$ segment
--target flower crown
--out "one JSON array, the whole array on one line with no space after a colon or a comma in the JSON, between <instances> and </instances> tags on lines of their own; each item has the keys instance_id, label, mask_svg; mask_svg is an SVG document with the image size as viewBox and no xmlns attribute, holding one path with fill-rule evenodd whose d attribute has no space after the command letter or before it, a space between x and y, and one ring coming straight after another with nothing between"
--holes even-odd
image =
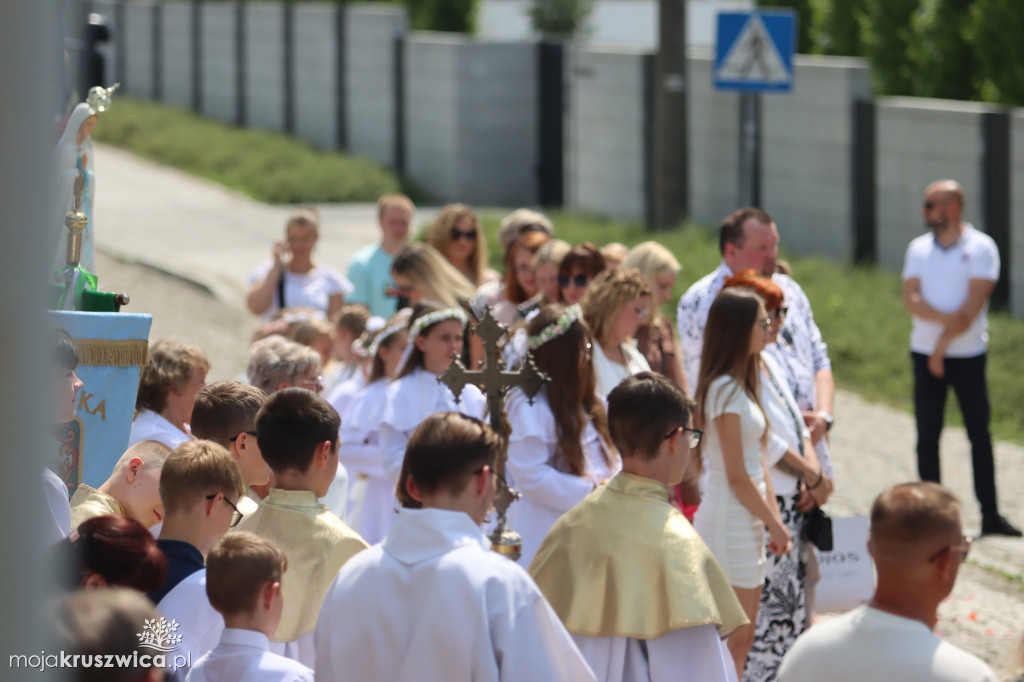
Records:
<instances>
[{"instance_id":1,"label":"flower crown","mask_svg":"<svg viewBox=\"0 0 1024 682\"><path fill-rule=\"evenodd\" d=\"M552 323L543 328L538 334L528 337L527 342L530 350L535 350L548 342L565 334L573 324L582 318L582 313L579 304L573 304L565 309L561 315Z\"/></svg>"},{"instance_id":2,"label":"flower crown","mask_svg":"<svg viewBox=\"0 0 1024 682\"><path fill-rule=\"evenodd\" d=\"M417 337L426 329L436 324L446 320L453 319L458 320L463 327L468 323L468 317L464 311L460 308L452 307L434 311L424 315L416 320L410 328L408 335L409 342L413 343Z\"/></svg>"},{"instance_id":3,"label":"flower crown","mask_svg":"<svg viewBox=\"0 0 1024 682\"><path fill-rule=\"evenodd\" d=\"M367 351L367 357L371 358L375 358L380 347L384 341L402 330L406 327L407 321L402 321L386 327L375 336Z\"/></svg>"}]
</instances>

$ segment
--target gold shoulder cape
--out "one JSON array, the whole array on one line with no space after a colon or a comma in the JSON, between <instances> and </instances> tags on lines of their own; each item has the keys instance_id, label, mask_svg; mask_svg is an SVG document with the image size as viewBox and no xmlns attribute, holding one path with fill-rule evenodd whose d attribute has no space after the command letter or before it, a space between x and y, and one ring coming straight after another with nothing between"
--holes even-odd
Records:
<instances>
[{"instance_id":1,"label":"gold shoulder cape","mask_svg":"<svg viewBox=\"0 0 1024 682\"><path fill-rule=\"evenodd\" d=\"M657 481L621 472L608 484L596 490L556 521L531 563L529 572L569 632L585 636L653 639L682 628L715 624L723 637L748 621L721 567L685 517L668 502L668 487Z\"/></svg>"},{"instance_id":2,"label":"gold shoulder cape","mask_svg":"<svg viewBox=\"0 0 1024 682\"><path fill-rule=\"evenodd\" d=\"M366 542L335 515L318 503L315 493L308 491L293 491L273 488L253 514L244 516L236 529L251 532L272 542L285 553L288 563L282 582L282 595L284 599L282 618L271 640L281 642L290 642L315 629L320 607L329 587L342 565L355 554L369 546Z\"/></svg>"},{"instance_id":3,"label":"gold shoulder cape","mask_svg":"<svg viewBox=\"0 0 1024 682\"><path fill-rule=\"evenodd\" d=\"M81 483L70 500L71 512L71 528L75 529L83 522L94 517L113 514L126 515L125 509L118 500L111 496Z\"/></svg>"}]
</instances>

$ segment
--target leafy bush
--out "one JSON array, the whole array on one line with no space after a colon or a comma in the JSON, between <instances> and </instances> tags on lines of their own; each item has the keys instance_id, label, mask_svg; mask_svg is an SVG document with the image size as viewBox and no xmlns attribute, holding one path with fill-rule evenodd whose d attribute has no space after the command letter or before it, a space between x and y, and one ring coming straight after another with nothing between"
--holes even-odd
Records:
<instances>
[{"instance_id":1,"label":"leafy bush","mask_svg":"<svg viewBox=\"0 0 1024 682\"><path fill-rule=\"evenodd\" d=\"M445 31L471 34L475 32L477 15L479 8L479 0L403 0L408 9L412 28L419 30Z\"/></svg>"},{"instance_id":2,"label":"leafy bush","mask_svg":"<svg viewBox=\"0 0 1024 682\"><path fill-rule=\"evenodd\" d=\"M335 153L317 151L307 144L282 134L237 128L178 109L126 97L119 97L97 125L93 135L98 140L237 189L259 200L271 203L296 203L374 201L382 194L400 190L401 184L395 175L372 160Z\"/></svg>"},{"instance_id":3,"label":"leafy bush","mask_svg":"<svg viewBox=\"0 0 1024 682\"><path fill-rule=\"evenodd\" d=\"M911 24L914 37L909 46L909 55L914 75L912 92L916 96L966 100L975 98L978 91L976 85L976 62L973 49L967 38L971 0L921 0L920 5L913 14Z\"/></svg>"},{"instance_id":4,"label":"leafy bush","mask_svg":"<svg viewBox=\"0 0 1024 682\"><path fill-rule=\"evenodd\" d=\"M910 45L913 41L911 19L921 0L864 0L864 19L862 24L861 39L863 46L863 55L870 60L876 93L887 95L909 95L913 93L914 75L909 56Z\"/></svg>"},{"instance_id":5,"label":"leafy bush","mask_svg":"<svg viewBox=\"0 0 1024 682\"><path fill-rule=\"evenodd\" d=\"M811 21L810 32L813 52L833 56L860 56L862 52L860 33L860 24L864 13L863 0L811 0Z\"/></svg>"},{"instance_id":6,"label":"leafy bush","mask_svg":"<svg viewBox=\"0 0 1024 682\"><path fill-rule=\"evenodd\" d=\"M594 4L593 0L533 0L528 11L533 30L547 37L567 37L586 32L589 18L593 12Z\"/></svg>"}]
</instances>

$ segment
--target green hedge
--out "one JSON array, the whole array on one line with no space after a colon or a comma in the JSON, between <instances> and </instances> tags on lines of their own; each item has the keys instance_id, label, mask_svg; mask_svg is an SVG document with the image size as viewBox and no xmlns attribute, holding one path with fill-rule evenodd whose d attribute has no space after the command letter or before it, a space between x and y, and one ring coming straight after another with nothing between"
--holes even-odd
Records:
<instances>
[{"instance_id":1,"label":"green hedge","mask_svg":"<svg viewBox=\"0 0 1024 682\"><path fill-rule=\"evenodd\" d=\"M308 144L282 134L237 128L181 110L154 103L118 96L109 112L103 114L93 134L95 139L206 178L241 191L258 200L270 203L308 203L374 201L382 194L405 189L395 174L371 160L337 153L317 151Z\"/></svg>"}]
</instances>

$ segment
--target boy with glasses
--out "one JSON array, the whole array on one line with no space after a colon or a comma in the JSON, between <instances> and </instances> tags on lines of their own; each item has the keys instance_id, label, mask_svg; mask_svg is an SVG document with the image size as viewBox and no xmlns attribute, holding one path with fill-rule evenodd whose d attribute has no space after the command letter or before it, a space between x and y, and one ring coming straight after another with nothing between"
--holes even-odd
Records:
<instances>
[{"instance_id":1,"label":"boy with glasses","mask_svg":"<svg viewBox=\"0 0 1024 682\"><path fill-rule=\"evenodd\" d=\"M724 681L735 678L734 665L721 639L748 621L722 569L689 523L669 501L671 487L681 482L686 472L691 449L699 445L702 433L690 427L694 404L670 379L647 371L624 380L608 394L608 417L610 433L623 459L622 471L560 518L551 529L534 558L529 571L600 680L630 679Z\"/></svg>"},{"instance_id":2,"label":"boy with glasses","mask_svg":"<svg viewBox=\"0 0 1024 682\"><path fill-rule=\"evenodd\" d=\"M176 652L194 661L215 646L223 626L223 619L211 608L205 593L206 571L203 561L215 542L241 519L236 503L244 494L244 484L240 471L229 453L217 443L205 440L190 440L178 446L166 460L161 471L159 489L165 516L157 544L168 558L168 575L164 587L148 594L168 621L175 620L180 624L177 633L182 635L181 648ZM182 678L188 672L186 668L176 671Z\"/></svg>"},{"instance_id":3,"label":"boy with glasses","mask_svg":"<svg viewBox=\"0 0 1024 682\"><path fill-rule=\"evenodd\" d=\"M197 394L193 410L191 427L193 435L197 438L211 440L224 447L238 464L247 492L237 503L239 510L244 514L255 513L259 500L258 495L249 491L249 486L258 486L267 484L270 478L270 470L262 455L256 438L255 423L257 413L267 399L266 394L258 388L230 380L223 380L205 387Z\"/></svg>"},{"instance_id":4,"label":"boy with glasses","mask_svg":"<svg viewBox=\"0 0 1024 682\"><path fill-rule=\"evenodd\" d=\"M284 603L281 621L271 638L269 651L298 661L311 669L315 662L314 632L321 603L331 582L343 564L368 546L361 537L318 501L327 492L337 472L340 419L334 408L317 394L300 388L286 388L271 395L257 414L256 431L262 454L274 474L275 484L254 514L245 517L239 527L271 542L283 551L288 560L289 579L282 588Z\"/></svg>"}]
</instances>

